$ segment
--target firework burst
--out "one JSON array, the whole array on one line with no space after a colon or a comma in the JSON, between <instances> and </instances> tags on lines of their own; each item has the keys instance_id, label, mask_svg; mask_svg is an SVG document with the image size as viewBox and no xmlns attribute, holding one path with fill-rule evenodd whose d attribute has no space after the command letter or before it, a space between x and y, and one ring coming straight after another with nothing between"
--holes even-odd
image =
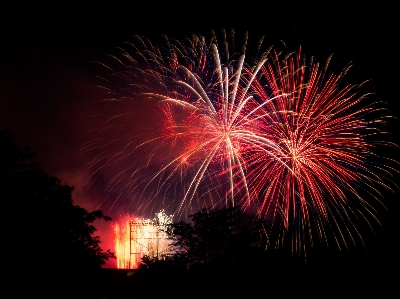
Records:
<instances>
[{"instance_id":1,"label":"firework burst","mask_svg":"<svg viewBox=\"0 0 400 299\"><path fill-rule=\"evenodd\" d=\"M380 204L380 187L390 189L390 175L394 170L388 164L375 162L379 156L373 152L380 142L372 141L369 136L383 134L379 128L387 115L374 116L380 107L378 103L372 103L367 94L359 94L359 85L341 84L351 65L331 74L327 71L330 59L323 65L305 57L300 50L285 55L271 48L262 51L261 42L249 61L245 59L245 47L238 51L228 51L229 45L224 35L223 42L219 44L214 34L208 43L202 35L193 35L180 41L166 38L160 45L138 36L133 43L128 43L107 67L111 71L103 86L107 93L106 101L110 115L96 139L87 144L84 151L98 152L90 164L96 180L108 173L113 175L107 181L105 189L115 203L119 201L130 202L130 206L136 212L152 213L162 208L180 218L203 207L233 205L255 212L269 223L269 234L278 236L273 246L277 246L289 234L293 251L301 252L316 239L326 244L332 236L339 248L347 247L348 240L362 239L357 223L361 219L370 226L372 221L379 222L375 204ZM138 114L146 110L146 119Z\"/></svg>"}]
</instances>

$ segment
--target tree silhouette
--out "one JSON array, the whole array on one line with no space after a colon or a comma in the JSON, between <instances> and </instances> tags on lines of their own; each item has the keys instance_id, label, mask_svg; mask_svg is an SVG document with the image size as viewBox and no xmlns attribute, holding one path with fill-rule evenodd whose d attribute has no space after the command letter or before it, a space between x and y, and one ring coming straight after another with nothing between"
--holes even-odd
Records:
<instances>
[{"instance_id":1,"label":"tree silhouette","mask_svg":"<svg viewBox=\"0 0 400 299\"><path fill-rule=\"evenodd\" d=\"M89 212L83 208L73 204L72 193L73 187L61 183L58 178L45 174L39 164L30 162L35 155L29 147L20 148L16 145L14 140L7 131L0 131L0 189L2 201L6 208L6 222L3 226L3 242L6 248L9 268L12 273L24 273L23 275L17 274L12 275L18 278L21 283L26 284L30 287L18 289L16 293L28 291L30 295L37 294L56 298L73 293L76 299L80 294L87 298L95 293L93 289L94 280L98 278L98 272L108 259L114 257L113 252L101 250L99 237L92 235L97 231L92 222L99 220L111 220L99 210Z\"/></svg>"},{"instance_id":2,"label":"tree silhouette","mask_svg":"<svg viewBox=\"0 0 400 299\"><path fill-rule=\"evenodd\" d=\"M168 231L173 242L174 254L163 258L154 258L144 257L136 277L135 294L140 291L144 294L151 288L151 284L155 282L159 285L161 295L178 283L188 289L194 290L196 296L226 297L251 296L259 294L260 287L268 288L268 294L273 294L282 289L284 285L293 283L294 291L297 287L296 283L302 284L303 280L300 273L301 265L289 254L269 248L268 238L265 230L266 223L254 215L245 212L236 207L225 207L221 208L205 208L191 215L189 221L171 224Z\"/></svg>"},{"instance_id":3,"label":"tree silhouette","mask_svg":"<svg viewBox=\"0 0 400 299\"><path fill-rule=\"evenodd\" d=\"M228 207L230 208L212 209L203 209L190 216L191 220L189 223L180 222L171 225L170 235L174 242L176 254L175 258L180 259L185 262L188 268L201 265L207 266L232 265L238 266L245 261L248 265L249 256L254 256L261 252L265 252L266 245L268 241L264 229L263 222L258 219L253 215L247 214L236 207Z\"/></svg>"}]
</instances>

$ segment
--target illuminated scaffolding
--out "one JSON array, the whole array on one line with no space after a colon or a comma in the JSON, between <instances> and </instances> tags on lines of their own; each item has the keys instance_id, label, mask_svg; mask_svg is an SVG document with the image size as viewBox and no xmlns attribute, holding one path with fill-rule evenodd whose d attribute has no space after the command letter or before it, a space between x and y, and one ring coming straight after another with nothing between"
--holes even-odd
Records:
<instances>
[{"instance_id":1,"label":"illuminated scaffolding","mask_svg":"<svg viewBox=\"0 0 400 299\"><path fill-rule=\"evenodd\" d=\"M137 218L132 221L129 217L114 226L115 240L115 248L117 259L117 264L118 268L123 268L134 269L138 268L144 255L151 257L161 258L169 253L171 241L170 241L166 232L167 225L171 222L171 217L166 215L162 210L161 212L157 213L155 218L151 220Z\"/></svg>"}]
</instances>

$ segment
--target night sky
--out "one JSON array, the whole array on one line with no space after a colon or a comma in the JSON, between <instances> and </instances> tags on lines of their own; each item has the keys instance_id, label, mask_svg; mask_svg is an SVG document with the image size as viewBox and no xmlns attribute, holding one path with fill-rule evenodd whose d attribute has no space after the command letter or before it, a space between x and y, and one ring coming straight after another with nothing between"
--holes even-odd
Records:
<instances>
[{"instance_id":1,"label":"night sky","mask_svg":"<svg viewBox=\"0 0 400 299\"><path fill-rule=\"evenodd\" d=\"M386 5L381 1L356 5L349 1L336 1L329 4L317 5L301 1L265 1L265 5L257 2L228 2L224 5L215 5L213 1L198 1L178 7L172 2L154 3L135 5L133 0L129 5L114 2L87 7L69 4L50 7L46 4L18 7L9 5L2 12L0 35L0 129L7 129L20 145L30 145L37 154L37 158L46 173L57 176L62 181L75 187L74 202L90 210L96 209L103 200L100 190L87 189L90 173L86 165L88 161L78 155L79 150L86 141L86 135L81 133L87 116L94 112L100 99L94 88L99 69L93 61L105 61L105 54L116 53L116 47L122 46L124 42L132 40L132 35L142 35L152 38L158 38L163 34L172 37L180 38L185 34L195 33L208 34L211 29L217 30L235 28L238 37L245 31L249 31L249 41L257 41L261 36L265 36L264 44L279 46L282 40L289 49L296 50L301 45L304 55L317 57L322 63L333 52L332 66L343 66L350 61L355 62L350 78L359 81L372 79L365 91L376 93L375 99L385 101L395 117L400 117L400 101L398 97L399 63L397 56L398 21L397 8L394 2ZM107 239L108 224L98 225L105 246L112 247L111 241ZM390 130L398 135L393 140L399 144L399 121L394 121ZM121 211L112 211L110 217L118 218Z\"/></svg>"}]
</instances>

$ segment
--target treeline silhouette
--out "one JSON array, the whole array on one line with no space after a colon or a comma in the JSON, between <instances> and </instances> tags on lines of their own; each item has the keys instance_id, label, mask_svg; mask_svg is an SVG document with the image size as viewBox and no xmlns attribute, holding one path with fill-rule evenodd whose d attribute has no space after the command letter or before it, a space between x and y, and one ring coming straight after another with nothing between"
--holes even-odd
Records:
<instances>
[{"instance_id":1,"label":"treeline silhouette","mask_svg":"<svg viewBox=\"0 0 400 299\"><path fill-rule=\"evenodd\" d=\"M175 223L169 226L169 231L175 253L170 255L157 257L145 256L138 270L128 270L116 280L109 280L106 298L135 298L135 296L153 296L174 295L179 296L226 297L279 296L283 297L296 296L311 298L318 298L322 296L340 296L346 298L353 296L389 296L396 288L398 276L395 272L391 273L389 269L396 270L398 263L397 256L388 251L388 247L364 249L350 248L346 250L339 250L334 248L310 248L306 256L293 254L289 246L271 248L265 230L265 223L253 215L242 211L236 207L202 209L190 216L190 221Z\"/></svg>"},{"instance_id":2,"label":"treeline silhouette","mask_svg":"<svg viewBox=\"0 0 400 299\"><path fill-rule=\"evenodd\" d=\"M109 258L114 258L113 252L101 250L99 237L95 236L96 229L92 223L96 220L101 219L106 221L110 220L101 210L89 211L74 204L72 197L73 187L61 183L58 178L45 174L39 164L32 162L35 154L29 147L19 148L8 131L0 131L0 186L3 209L2 245L6 253L3 257L6 264L6 283L6 287L10 287L9 298L97 298L100 294L97 284L101 276L101 268Z\"/></svg>"},{"instance_id":3,"label":"treeline silhouette","mask_svg":"<svg viewBox=\"0 0 400 299\"><path fill-rule=\"evenodd\" d=\"M366 248L353 248L341 250L316 246L307 250L307 256L293 254L291 247L284 243L280 247L272 246L266 230L267 224L260 219L235 207L223 207L203 209L191 215L188 222L174 223L167 229L173 244L173 254L157 257L145 256L139 268L135 270L101 269L107 260L114 257L112 251L102 251L93 222L98 219L107 221L111 219L98 210L90 212L74 204L72 197L73 187L63 184L55 177L45 174L39 164L31 162L35 153L28 147L20 148L6 130L0 133L0 187L3 206L3 241L6 283L10 297L67 298L102 298L113 299L165 296L190 297L227 297L278 296L282 297L297 296L312 298L337 295L342 297L376 295L387 297L397 290L399 260L397 252L398 226L390 226L386 234L378 234ZM397 201L391 209L399 206Z\"/></svg>"}]
</instances>

